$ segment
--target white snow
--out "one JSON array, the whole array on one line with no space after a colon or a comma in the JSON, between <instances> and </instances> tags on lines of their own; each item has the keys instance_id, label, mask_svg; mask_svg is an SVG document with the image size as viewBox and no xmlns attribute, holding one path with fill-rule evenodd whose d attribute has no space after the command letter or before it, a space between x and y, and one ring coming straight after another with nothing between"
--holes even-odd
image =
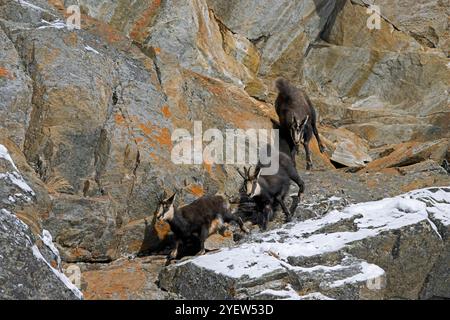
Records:
<instances>
[{"instance_id":1,"label":"white snow","mask_svg":"<svg viewBox=\"0 0 450 320\"><path fill-rule=\"evenodd\" d=\"M40 7L23 0L14 0L17 2L23 7L28 7L36 11L45 12L49 13L48 12L50 11L44 9Z\"/></svg>"},{"instance_id":2,"label":"white snow","mask_svg":"<svg viewBox=\"0 0 450 320\"><path fill-rule=\"evenodd\" d=\"M8 161L13 167L16 171L19 171L17 167L15 165L7 149L4 145L0 144L0 159L4 159Z\"/></svg>"},{"instance_id":3,"label":"white snow","mask_svg":"<svg viewBox=\"0 0 450 320\"><path fill-rule=\"evenodd\" d=\"M342 199L341 197L340 197L333 196L328 199L330 202L338 201Z\"/></svg>"},{"instance_id":4,"label":"white snow","mask_svg":"<svg viewBox=\"0 0 450 320\"><path fill-rule=\"evenodd\" d=\"M45 26L38 27L38 29L45 29L49 28L62 29L67 28L67 26L65 22L58 19L56 20L51 22L45 21L47 20L42 20L43 23L48 24Z\"/></svg>"},{"instance_id":5,"label":"white snow","mask_svg":"<svg viewBox=\"0 0 450 320\"><path fill-rule=\"evenodd\" d=\"M89 46L85 46L85 50L92 52L96 54L100 54L98 51L93 48Z\"/></svg>"},{"instance_id":6,"label":"white snow","mask_svg":"<svg viewBox=\"0 0 450 320\"><path fill-rule=\"evenodd\" d=\"M13 172L0 173L0 180L5 179L7 179L12 183L18 187L23 191L34 196L35 194L31 187L27 184L19 172L19 171L11 157L7 149L4 145L0 144L0 159L4 159L8 161L12 166L14 170ZM28 200L32 200L27 197L24 199Z\"/></svg>"},{"instance_id":7,"label":"white snow","mask_svg":"<svg viewBox=\"0 0 450 320\"><path fill-rule=\"evenodd\" d=\"M291 285L287 285L285 289L286 290L279 290L267 289L261 292L260 294L262 295L266 294L268 295L272 295L280 298L280 300L301 300L302 298L292 287Z\"/></svg>"},{"instance_id":8,"label":"white snow","mask_svg":"<svg viewBox=\"0 0 450 320\"><path fill-rule=\"evenodd\" d=\"M360 265L361 267L361 272L351 277L336 281L328 285L328 287L333 288L342 286L346 284L361 282L365 282L385 276L385 271L381 268L379 266L362 261Z\"/></svg>"},{"instance_id":9,"label":"white snow","mask_svg":"<svg viewBox=\"0 0 450 320\"><path fill-rule=\"evenodd\" d=\"M42 255L37 246L33 244L32 248L33 254L38 260L42 260L51 270L58 278L59 280L63 282L66 287L70 290L80 299L82 299L83 295L79 289L62 273L56 269L51 266Z\"/></svg>"},{"instance_id":10,"label":"white snow","mask_svg":"<svg viewBox=\"0 0 450 320\"><path fill-rule=\"evenodd\" d=\"M300 300L335 300L319 292L315 292L302 296L300 296Z\"/></svg>"},{"instance_id":11,"label":"white snow","mask_svg":"<svg viewBox=\"0 0 450 320\"><path fill-rule=\"evenodd\" d=\"M58 267L59 266L61 265L61 259L59 253L52 240L52 237L49 231L44 229L41 238L43 242L52 252L57 258Z\"/></svg>"},{"instance_id":12,"label":"white snow","mask_svg":"<svg viewBox=\"0 0 450 320\"><path fill-rule=\"evenodd\" d=\"M256 242L244 244L238 247L226 249L215 253L198 257L184 263L191 262L198 266L232 278L239 278L244 277L257 278L269 273L273 273L288 267L288 257L308 257L340 250L352 242L375 236L387 230L397 229L424 221L430 223L428 214L432 213L434 218L446 223L450 222L450 189L441 188L433 193L432 188L414 191L400 196L369 202L351 205L340 211L335 210L318 219L312 219L294 224L290 224L284 228L271 231L257 237ZM320 233L320 229L339 222L344 219L353 219L357 227L357 231L351 231L328 233ZM345 281L356 281L380 276L385 271L374 265L365 265L361 274ZM423 199L433 199L432 205L427 206ZM432 228L437 232L433 223Z\"/></svg>"},{"instance_id":13,"label":"white snow","mask_svg":"<svg viewBox=\"0 0 450 320\"><path fill-rule=\"evenodd\" d=\"M6 172L8 173L1 173L0 176L0 180L3 179L8 179L12 183L18 187L25 192L30 193L28 194L34 195L34 192L31 188L24 180L22 176L17 172L11 172L13 173Z\"/></svg>"}]
</instances>

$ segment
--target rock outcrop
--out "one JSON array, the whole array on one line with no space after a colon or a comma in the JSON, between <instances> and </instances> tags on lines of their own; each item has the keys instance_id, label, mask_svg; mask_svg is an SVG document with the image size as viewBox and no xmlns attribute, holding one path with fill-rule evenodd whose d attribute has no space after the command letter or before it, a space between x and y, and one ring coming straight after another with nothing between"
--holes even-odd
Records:
<instances>
[{"instance_id":1,"label":"rock outcrop","mask_svg":"<svg viewBox=\"0 0 450 320\"><path fill-rule=\"evenodd\" d=\"M445 297L449 296L448 281L434 281L429 278L441 278L448 267L448 254L450 247L446 234L448 227L450 215L450 188L431 188L414 191L404 195L373 202L362 203L350 206L339 211L335 210L322 217L289 224L282 228L273 230L263 235L258 235L245 244L182 262L163 269L160 275L160 285L167 290L181 295L188 299L275 298L284 297L286 291L295 291L298 298L308 294L319 293L332 299L382 299L397 298L416 299L426 296L430 297L446 291Z\"/></svg>"},{"instance_id":2,"label":"rock outcrop","mask_svg":"<svg viewBox=\"0 0 450 320\"><path fill-rule=\"evenodd\" d=\"M0 194L3 200L0 205L0 299L82 299L82 294L69 280L62 272L60 255L52 241L52 236L47 230L43 230L41 235L35 235L31 230L12 210L19 210L24 207L33 205L36 200L37 195L27 183L12 159L10 154L4 145L0 144ZM32 221L28 220L22 212L22 219L32 225Z\"/></svg>"},{"instance_id":3,"label":"rock outcrop","mask_svg":"<svg viewBox=\"0 0 450 320\"><path fill-rule=\"evenodd\" d=\"M37 242L47 229L64 263L80 265L86 273L88 298L165 298L153 285L128 287L120 295L110 291L121 286L103 287L94 277L106 277L129 267L122 258L145 253L165 253L170 239L169 225L155 223L154 214L159 192L181 190L180 203L187 203L204 194L224 193L236 196L242 183L234 165L209 163L178 165L171 161L173 146L172 134L176 128L194 134L194 121L202 121L202 129L272 129L277 119L273 106L276 92L272 81L282 75L307 92L318 112L319 129L328 152L321 154L315 140L310 143L316 172L299 174L308 182L303 215L313 217L322 211L321 196L332 195L342 198L342 205L390 197L416 189L450 184L449 176L441 164L450 160L449 56L448 5L441 1L336 0L289 1L285 0L146 0L138 1L118 0L0 0L0 142L14 161L16 169L0 159L0 207L27 224ZM335 271L336 279L355 276L377 266L389 273L370 258L349 253L336 260L344 269ZM428 274L427 289L421 287L420 297L445 296L447 286L437 290L436 283L444 283L445 270L437 263ZM358 282L347 293L313 287L323 293L299 293L306 299L329 297L357 298ZM139 260L131 263L147 284L152 282L157 272ZM371 15L366 9L374 3L381 8L380 29L369 29L366 24ZM271 287L260 297L277 296L272 290L291 298L298 288L293 282L289 287ZM72 29L67 21L75 11L66 11L73 5L80 6L81 29ZM230 245L242 235L235 234L234 239L215 236L209 242L212 249ZM417 290L408 289L400 294L404 297L419 297ZM300 151L296 168L305 168L305 155ZM395 297L388 289L372 297ZM435 222L441 236L445 238L445 227ZM99 262L101 268L86 267Z\"/></svg>"}]
</instances>

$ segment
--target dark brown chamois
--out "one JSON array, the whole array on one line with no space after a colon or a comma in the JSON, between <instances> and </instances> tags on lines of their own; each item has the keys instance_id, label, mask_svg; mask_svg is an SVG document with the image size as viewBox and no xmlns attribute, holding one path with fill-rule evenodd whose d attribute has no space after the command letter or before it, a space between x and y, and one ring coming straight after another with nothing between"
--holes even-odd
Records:
<instances>
[{"instance_id":1,"label":"dark brown chamois","mask_svg":"<svg viewBox=\"0 0 450 320\"><path fill-rule=\"evenodd\" d=\"M257 165L252 175L250 171L251 168L244 168L244 173L238 169L239 174L243 177L244 181L243 189L248 197L255 201L258 212L260 218L258 222L262 229L266 231L268 222L272 219L274 207L279 203L286 217L286 221L290 221L291 214L285 204L285 199L289 192L291 180L295 182L299 188L298 196L299 200L304 190L304 183L300 177L292 162L291 157L284 153L279 152L279 168L277 173L273 175L261 175L262 165Z\"/></svg>"},{"instance_id":2,"label":"dark brown chamois","mask_svg":"<svg viewBox=\"0 0 450 320\"><path fill-rule=\"evenodd\" d=\"M279 92L278 96L275 103L275 108L279 118L281 130L285 132L285 134L288 138L288 142L291 146L291 156L295 166L295 154L299 152L299 145L303 144L305 151L307 164L305 169L310 170L312 167L311 152L310 154L309 143L313 134L316 138L319 146L320 152L324 152L325 148L320 139L316 123L316 112L308 96L300 89L293 86L284 78L280 78L276 80L276 86Z\"/></svg>"},{"instance_id":3,"label":"dark brown chamois","mask_svg":"<svg viewBox=\"0 0 450 320\"><path fill-rule=\"evenodd\" d=\"M218 231L223 231L224 227L223 223L236 222L245 233L249 232L247 228L243 225L242 219L231 213L230 205L226 197L220 195L210 196L204 196L187 205L178 208L174 206L176 194L175 192L171 197L164 199L164 195L159 201L159 207L156 216L157 219L168 223L175 237L176 244L174 250L169 254L168 261L172 260L177 258L179 245L193 236L199 237L200 243L200 250L198 255L205 254L204 243L208 236Z\"/></svg>"}]
</instances>

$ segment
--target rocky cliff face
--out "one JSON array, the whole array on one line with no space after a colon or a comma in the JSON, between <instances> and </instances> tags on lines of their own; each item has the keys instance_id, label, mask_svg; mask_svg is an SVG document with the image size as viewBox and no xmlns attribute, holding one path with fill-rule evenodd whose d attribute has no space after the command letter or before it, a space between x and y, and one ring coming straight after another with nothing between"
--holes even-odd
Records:
<instances>
[{"instance_id":1,"label":"rocky cliff face","mask_svg":"<svg viewBox=\"0 0 450 320\"><path fill-rule=\"evenodd\" d=\"M82 286L89 298L167 298L154 284L161 261L148 258L124 261L126 256L163 250L169 229L165 225L155 224L156 195L164 188L182 190L181 202L188 202L204 194L223 192L236 195L241 181L233 165L176 165L171 162L172 131L178 127L193 132L193 121L202 121L203 128L233 129L272 128L272 120L277 121L273 106L276 92L272 81L282 75L306 90L319 114L319 130L327 146L327 155L319 154L316 142L312 142L314 172L299 171L307 182L306 204L297 210L297 219L302 220L323 212L319 201L336 196L353 203L391 197L419 188L450 185L448 173L441 165L449 156L450 115L449 100L450 75L448 19L450 8L444 1L428 1L310 0L287 1L197 0L92 1L88 0L0 0L0 142L17 168L0 164L0 183L8 183L0 191L0 206L11 225L14 214L29 226L29 231L18 232L23 250L35 242L30 233L37 239L48 229L65 265L77 264L82 270ZM407 289L397 288L399 267L388 268L387 256L374 249L378 259L348 252L335 261L356 274L367 266L386 275L387 291L375 297L407 297L449 296L448 286L438 289L432 282L449 273L442 261L448 261L444 231L440 231L440 241L425 222L418 222L418 233L394 229L392 239L399 234L412 238L405 247L415 247L414 238L424 236L429 245L423 254L431 259ZM81 29L69 30L67 7L80 4ZM369 29L367 9L373 3L381 8L380 29ZM123 274L125 280L110 287L98 279L116 274ZM366 296L337 294L321 291L314 283L313 289L335 298L361 298ZM2 238L0 255L14 248L10 238ZM299 291L300 287L293 282L288 289L278 287L272 290ZM11 185L11 181L26 183L30 190ZM178 279L166 288L182 287L183 279ZM129 275L130 269L139 270L139 281ZM302 152L298 158L298 168L306 167ZM398 264L414 268L410 261L400 259ZM230 238L220 239L218 243L234 244ZM31 291L40 292L38 284L30 284ZM16 290L4 297L22 297ZM1 281L15 281L0 273ZM30 293L30 297L51 298L44 295ZM69 297L62 287L60 298ZM297 263L295 267L311 267Z\"/></svg>"}]
</instances>

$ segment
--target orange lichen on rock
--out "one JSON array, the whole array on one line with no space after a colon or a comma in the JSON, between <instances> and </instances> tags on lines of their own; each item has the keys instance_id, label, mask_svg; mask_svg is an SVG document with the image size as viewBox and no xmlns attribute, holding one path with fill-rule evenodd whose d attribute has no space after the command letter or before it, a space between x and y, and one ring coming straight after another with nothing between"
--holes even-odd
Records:
<instances>
[{"instance_id":1,"label":"orange lichen on rock","mask_svg":"<svg viewBox=\"0 0 450 320\"><path fill-rule=\"evenodd\" d=\"M87 286L83 292L85 300L106 299L128 299L128 295L134 292L136 292L142 289L146 282L146 277L144 272L140 266L126 261L122 268L100 271L88 271L83 273L82 277Z\"/></svg>"},{"instance_id":2,"label":"orange lichen on rock","mask_svg":"<svg viewBox=\"0 0 450 320\"><path fill-rule=\"evenodd\" d=\"M6 69L2 67L0 67L0 77L5 78L12 80L13 78L12 74Z\"/></svg>"},{"instance_id":3,"label":"orange lichen on rock","mask_svg":"<svg viewBox=\"0 0 450 320\"><path fill-rule=\"evenodd\" d=\"M82 13L81 17L82 25L82 29L86 30L101 37L105 41L110 44L116 44L120 42L124 42L129 43L130 41L123 35L117 30L106 23L102 22Z\"/></svg>"},{"instance_id":4,"label":"orange lichen on rock","mask_svg":"<svg viewBox=\"0 0 450 320\"><path fill-rule=\"evenodd\" d=\"M72 32L63 38L64 43L70 46L76 46L78 39L77 34L74 32Z\"/></svg>"},{"instance_id":5,"label":"orange lichen on rock","mask_svg":"<svg viewBox=\"0 0 450 320\"><path fill-rule=\"evenodd\" d=\"M172 147L172 143L170 130L167 128L162 128L160 132L160 134L156 135L155 138L159 143L161 146L165 146Z\"/></svg>"},{"instance_id":6,"label":"orange lichen on rock","mask_svg":"<svg viewBox=\"0 0 450 320\"><path fill-rule=\"evenodd\" d=\"M171 117L171 113L168 105L164 105L161 109L162 114L167 118L170 118Z\"/></svg>"},{"instance_id":7,"label":"orange lichen on rock","mask_svg":"<svg viewBox=\"0 0 450 320\"><path fill-rule=\"evenodd\" d=\"M149 32L148 28L156 14L161 4L161 0L154 0L152 4L144 11L133 27L130 33L130 37L134 40L138 42L143 42L147 36L148 36Z\"/></svg>"},{"instance_id":8,"label":"orange lichen on rock","mask_svg":"<svg viewBox=\"0 0 450 320\"><path fill-rule=\"evenodd\" d=\"M125 118L120 114L115 114L114 118L116 123L117 124L121 125L125 124Z\"/></svg>"},{"instance_id":9,"label":"orange lichen on rock","mask_svg":"<svg viewBox=\"0 0 450 320\"><path fill-rule=\"evenodd\" d=\"M194 185L190 185L187 190L192 194L196 196L200 197L204 195L204 191L203 187L199 185L193 184Z\"/></svg>"}]
</instances>

